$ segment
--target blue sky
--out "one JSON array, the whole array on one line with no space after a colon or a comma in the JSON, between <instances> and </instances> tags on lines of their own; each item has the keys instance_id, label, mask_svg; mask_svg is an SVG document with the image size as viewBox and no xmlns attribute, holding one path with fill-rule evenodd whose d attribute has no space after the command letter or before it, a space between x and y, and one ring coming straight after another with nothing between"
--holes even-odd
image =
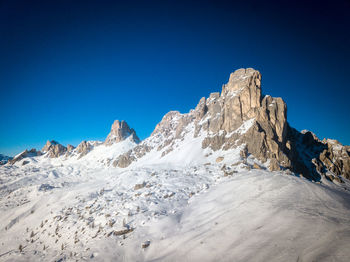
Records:
<instances>
[{"instance_id":1,"label":"blue sky","mask_svg":"<svg viewBox=\"0 0 350 262\"><path fill-rule=\"evenodd\" d=\"M61 143L77 145L82 140L105 139L114 119L124 119L134 128L141 139L147 138L164 114L171 110L186 112L195 107L200 98L221 90L221 86L228 80L230 72L242 67L252 67L262 72L262 93L281 97L287 102L289 123L298 130L307 129L314 131L321 139L325 137L334 138L345 144L350 144L349 97L350 56L349 5L346 1L334 1L313 3L309 1L278 1L274 2L252 1L158 1L0 1L0 109L1 114L0 137L0 153L13 155L27 148L41 148L47 140L55 139Z\"/></svg>"}]
</instances>

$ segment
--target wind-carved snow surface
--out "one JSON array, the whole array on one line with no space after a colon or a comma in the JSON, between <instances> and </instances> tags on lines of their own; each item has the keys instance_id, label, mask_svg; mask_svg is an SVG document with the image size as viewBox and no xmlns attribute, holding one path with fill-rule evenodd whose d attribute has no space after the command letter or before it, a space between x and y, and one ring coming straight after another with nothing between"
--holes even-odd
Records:
<instances>
[{"instance_id":1,"label":"wind-carved snow surface","mask_svg":"<svg viewBox=\"0 0 350 262\"><path fill-rule=\"evenodd\" d=\"M74 158L70 157L67 158L68 162L73 164L78 162L79 163L93 167L98 163L103 165L110 165L111 161L116 158L121 154L126 152L136 146L136 144L130 135L128 138L122 141L108 146L101 143L97 146L94 146L93 150L83 157L81 161L77 161L78 155Z\"/></svg>"},{"instance_id":2,"label":"wind-carved snow surface","mask_svg":"<svg viewBox=\"0 0 350 262\"><path fill-rule=\"evenodd\" d=\"M28 159L29 163L23 166L19 162L12 166L8 165L0 167L0 208L1 212L0 231L0 261L71 261L75 260L108 261L347 261L350 256L350 197L348 181L340 187L324 180L320 185L284 172L268 172L264 166L250 155L246 163L240 156L241 147L229 151L202 149L203 132L194 139L193 128L189 126L167 154L161 155L168 147L158 151L156 147L125 169L115 168L110 164L113 159L137 145L130 140L107 146L99 144L90 152L79 160L77 156L53 159L42 156ZM250 128L254 120L249 120L234 132L244 133ZM148 142L156 144L162 139L153 136ZM262 169L252 169L255 163Z\"/></svg>"}]
</instances>

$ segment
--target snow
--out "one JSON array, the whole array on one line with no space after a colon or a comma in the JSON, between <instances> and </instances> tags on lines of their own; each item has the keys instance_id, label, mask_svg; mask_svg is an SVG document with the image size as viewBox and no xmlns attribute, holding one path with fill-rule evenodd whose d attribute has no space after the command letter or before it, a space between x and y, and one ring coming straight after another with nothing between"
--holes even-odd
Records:
<instances>
[{"instance_id":1,"label":"snow","mask_svg":"<svg viewBox=\"0 0 350 262\"><path fill-rule=\"evenodd\" d=\"M108 161L108 159L111 160L117 158L119 155L128 151L137 145L133 140L131 135L128 138L118 143L115 143L111 145L107 146L103 144L97 144L97 146L95 146L93 150L86 155L82 157L84 164L90 166L94 167L96 164L96 162L100 163L104 163ZM74 161L72 162L76 162L76 158L72 160Z\"/></svg>"},{"instance_id":2,"label":"snow","mask_svg":"<svg viewBox=\"0 0 350 262\"><path fill-rule=\"evenodd\" d=\"M189 131L186 133L183 140L178 139L176 145L172 147L174 149L161 158L162 152L166 151L171 145L165 148L161 151L157 151L156 148L149 153L144 157L137 161L134 165L140 167L145 166L149 166L151 167L161 165L169 167L175 167L179 168L185 166L193 165L205 162L204 154L209 150L202 150L202 142L203 136L198 136L197 138L193 138L193 132L194 128L188 128Z\"/></svg>"},{"instance_id":3,"label":"snow","mask_svg":"<svg viewBox=\"0 0 350 262\"><path fill-rule=\"evenodd\" d=\"M255 121L254 117L253 119L250 119L246 121L236 130L234 132L239 134L243 134L247 132L253 125Z\"/></svg>"},{"instance_id":4,"label":"snow","mask_svg":"<svg viewBox=\"0 0 350 262\"><path fill-rule=\"evenodd\" d=\"M209 192L190 200L189 205L184 209L180 220L172 219L167 222L165 233L161 238L153 241L146 260L155 261L296 261L347 261L349 254L348 245L350 238L349 225L350 221L349 202L349 194L338 192L298 178L277 173L269 173L265 171L255 171L253 172L243 172L237 175L230 181L216 186Z\"/></svg>"},{"instance_id":5,"label":"snow","mask_svg":"<svg viewBox=\"0 0 350 262\"><path fill-rule=\"evenodd\" d=\"M30 162L24 166L19 162L12 166L0 166L0 208L1 212L0 231L0 261L62 261L81 260L106 261L347 261L350 254L348 246L350 238L350 198L349 183L337 185L325 181L319 184L282 172L270 172L251 155L244 165L239 154L241 147L229 151L202 149L203 132L193 138L193 127L185 130L184 137L158 151L157 147L125 169L113 168L111 161L137 145L130 139L108 146L97 143L91 152L79 159L75 156L52 159L44 156L29 158ZM236 132L242 133L247 131L253 123L253 119L245 122ZM164 138L154 135L146 141L156 144ZM263 169L246 169L257 162ZM161 156L171 145L173 150ZM224 158L220 163L216 161L219 157ZM24 250L19 250L20 244Z\"/></svg>"}]
</instances>

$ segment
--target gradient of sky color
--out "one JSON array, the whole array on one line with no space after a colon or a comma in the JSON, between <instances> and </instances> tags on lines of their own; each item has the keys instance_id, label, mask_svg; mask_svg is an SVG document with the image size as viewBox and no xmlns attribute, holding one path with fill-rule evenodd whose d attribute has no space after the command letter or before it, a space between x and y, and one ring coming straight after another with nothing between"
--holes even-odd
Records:
<instances>
[{"instance_id":1,"label":"gradient of sky color","mask_svg":"<svg viewBox=\"0 0 350 262\"><path fill-rule=\"evenodd\" d=\"M334 138L345 144L350 144L349 98L350 54L350 5L348 1L163 1L28 1L6 0L0 2L0 98L1 123L0 128L0 153L13 155L27 148L41 148L48 139L76 145L83 140L103 140L107 135L114 119L126 120L142 140L148 136L165 113L171 110L186 112L195 107L200 98L221 90L221 85L227 82L230 72L243 67L252 67L262 72L262 93L281 97L287 102L289 123L298 130L307 129L314 131L321 139L325 137Z\"/></svg>"}]
</instances>

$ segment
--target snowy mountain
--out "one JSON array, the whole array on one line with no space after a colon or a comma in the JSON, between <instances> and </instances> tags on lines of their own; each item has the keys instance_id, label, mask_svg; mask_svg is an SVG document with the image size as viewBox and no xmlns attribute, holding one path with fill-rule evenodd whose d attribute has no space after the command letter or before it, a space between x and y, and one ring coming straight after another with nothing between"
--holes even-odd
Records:
<instances>
[{"instance_id":1,"label":"snowy mountain","mask_svg":"<svg viewBox=\"0 0 350 262\"><path fill-rule=\"evenodd\" d=\"M186 114L182 114L176 111L172 111L165 115L149 138L145 140L131 151L119 157L114 164L120 167L124 167L141 158L151 152L158 152L158 159L170 153L183 144L187 145L188 141L184 143L185 139L196 140L200 137L201 149L207 149L214 152L221 150L225 151L242 147L242 155L246 156L250 154L269 167L271 171L288 170L302 175L312 180L319 181L323 175L332 180L342 181L342 177L350 179L350 148L342 145L338 141L329 139L321 141L312 133L307 131L300 132L290 127L287 121L287 106L281 98L276 98L261 95L261 76L259 72L253 69L240 69L231 74L228 83L223 86L221 93L213 93L207 98L202 98L195 109Z\"/></svg>"},{"instance_id":2,"label":"snowy mountain","mask_svg":"<svg viewBox=\"0 0 350 262\"><path fill-rule=\"evenodd\" d=\"M9 159L10 161L11 157L1 154L0 155L0 165L6 164L8 161Z\"/></svg>"},{"instance_id":3,"label":"snowy mountain","mask_svg":"<svg viewBox=\"0 0 350 262\"><path fill-rule=\"evenodd\" d=\"M83 141L76 148L70 145L64 146L55 141L48 141L40 152L34 149L22 152L0 168L0 208L2 216L0 223L1 261L71 261L75 260L112 261L348 261L350 232L350 148L330 139L321 141L310 131L298 132L287 123L287 107L282 99L262 95L260 73L253 69L239 69L230 75L228 83L223 85L221 93L213 93L207 98L201 98L195 109L185 114L175 111L167 113L147 139L140 141L135 132L125 121L115 121L105 141Z\"/></svg>"}]
</instances>

